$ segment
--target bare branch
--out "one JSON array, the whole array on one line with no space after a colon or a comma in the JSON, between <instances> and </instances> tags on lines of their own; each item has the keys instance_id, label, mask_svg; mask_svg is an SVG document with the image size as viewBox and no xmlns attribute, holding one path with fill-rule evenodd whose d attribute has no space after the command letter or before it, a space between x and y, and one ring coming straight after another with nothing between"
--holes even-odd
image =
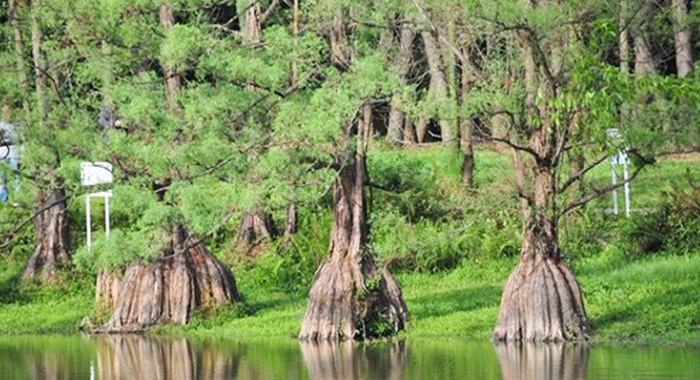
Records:
<instances>
[{"instance_id":1,"label":"bare branch","mask_svg":"<svg viewBox=\"0 0 700 380\"><path fill-rule=\"evenodd\" d=\"M570 186L579 181L582 180L584 175L605 161L609 157L606 155L602 155L604 156L599 157L595 160L588 166L584 168L580 171L574 174L568 178L566 182L562 185L560 189L557 190L557 193L560 194L567 190Z\"/></svg>"},{"instance_id":2,"label":"bare branch","mask_svg":"<svg viewBox=\"0 0 700 380\"><path fill-rule=\"evenodd\" d=\"M559 215L563 215L568 212L572 210L582 206L594 199L598 198L629 183L637 177L637 176L646 165L643 161L643 164L637 167L632 173L629 178L618 183L611 185L601 189L594 189L593 193L583 197L571 202L565 207L561 211Z\"/></svg>"}]
</instances>

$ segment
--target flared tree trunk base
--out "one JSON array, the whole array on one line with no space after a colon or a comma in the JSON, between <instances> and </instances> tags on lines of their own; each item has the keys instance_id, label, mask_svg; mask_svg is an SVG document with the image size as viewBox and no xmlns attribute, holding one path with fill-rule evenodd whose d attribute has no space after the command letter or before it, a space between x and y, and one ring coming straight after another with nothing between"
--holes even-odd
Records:
<instances>
[{"instance_id":1,"label":"flared tree trunk base","mask_svg":"<svg viewBox=\"0 0 700 380\"><path fill-rule=\"evenodd\" d=\"M493 335L493 341L519 341L542 342L577 341L590 339L591 334L582 299L580 288L572 273L564 261L553 258L544 258L531 255L525 255L509 278L504 289L499 316Z\"/></svg>"},{"instance_id":2,"label":"flared tree trunk base","mask_svg":"<svg viewBox=\"0 0 700 380\"><path fill-rule=\"evenodd\" d=\"M36 233L35 249L23 272L23 280L36 281L46 284L58 282L58 275L61 270L69 267L71 258L69 246L68 219L67 221L65 196L63 191L57 190L42 203L39 211L33 220Z\"/></svg>"},{"instance_id":3,"label":"flared tree trunk base","mask_svg":"<svg viewBox=\"0 0 700 380\"><path fill-rule=\"evenodd\" d=\"M364 277L355 264L351 264L346 261L325 261L318 270L309 293L307 308L299 339L305 341L333 341L345 339L364 339L394 334L403 329L408 319L406 306L403 300L400 288L389 272L385 270L373 276Z\"/></svg>"},{"instance_id":4,"label":"flared tree trunk base","mask_svg":"<svg viewBox=\"0 0 700 380\"><path fill-rule=\"evenodd\" d=\"M205 311L240 300L234 278L230 270L213 256L192 237L174 240L180 242L175 250L166 250L157 261L149 264L135 263L128 268L121 279L107 272L101 272L97 280L96 307L111 311L111 317L105 325L93 332L139 332L155 325L167 324L184 325L189 321L195 308Z\"/></svg>"}]
</instances>

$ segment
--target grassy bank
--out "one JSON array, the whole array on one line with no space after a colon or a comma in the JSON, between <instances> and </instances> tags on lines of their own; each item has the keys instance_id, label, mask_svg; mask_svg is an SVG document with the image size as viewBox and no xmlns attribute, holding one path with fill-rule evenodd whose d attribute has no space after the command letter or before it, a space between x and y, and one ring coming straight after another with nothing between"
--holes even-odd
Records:
<instances>
[{"instance_id":1,"label":"grassy bank","mask_svg":"<svg viewBox=\"0 0 700 380\"><path fill-rule=\"evenodd\" d=\"M418 338L447 337L488 340L497 317L502 287L518 259L520 228L517 203L512 191L509 165L502 154L484 149L477 152L477 190L465 191L460 183L460 153L449 149L381 151L370 157L371 180L382 185L382 189L372 189L370 210L374 251L398 278L412 318L405 336ZM700 238L694 223L700 220L700 215L677 213L698 197L673 198L688 189L686 173L699 177L697 160L686 158L649 167L632 185L633 208L643 210L630 219L612 216L605 211L612 204L609 196L601 198L582 211L570 214L562 221L561 246L582 287L596 342L612 343L700 345L700 251L695 247ZM207 317L197 315L186 328L160 328L156 333L214 338L218 337L241 338L274 337L286 339L297 335L305 309L305 292L327 247L330 216L322 201L300 214L300 230L289 249L278 252L272 243L257 260L233 259L225 236L209 249L232 265L244 302ZM83 318L93 312L94 274L68 275L56 286L44 289L18 282L23 260L21 253L14 253L0 272L0 334L77 331ZM610 168L605 166L591 173L593 185L607 184ZM227 226L231 240L236 226ZM656 232L663 223L663 235Z\"/></svg>"},{"instance_id":2,"label":"grassy bank","mask_svg":"<svg viewBox=\"0 0 700 380\"><path fill-rule=\"evenodd\" d=\"M613 343L679 345L700 345L700 254L677 256L655 256L631 260L611 248L595 258L572 262L584 291L586 305L594 332L595 343ZM398 274L411 315L410 328L403 334L410 338L458 337L467 339L488 340L497 316L502 285L515 263L512 258L481 261L467 261L452 271L435 274L423 273L402 273ZM250 283L239 273L239 288L246 298L244 304L226 309L209 318L198 316L186 328L162 328L157 333L209 338L291 338L297 333L304 313L305 299L303 295L287 294L271 289L249 288ZM91 312L93 294L90 289L58 287L48 290L23 288L14 299L4 298L0 308L0 334L38 332L75 332L82 318ZM7 289L7 278L3 277L3 290Z\"/></svg>"}]
</instances>

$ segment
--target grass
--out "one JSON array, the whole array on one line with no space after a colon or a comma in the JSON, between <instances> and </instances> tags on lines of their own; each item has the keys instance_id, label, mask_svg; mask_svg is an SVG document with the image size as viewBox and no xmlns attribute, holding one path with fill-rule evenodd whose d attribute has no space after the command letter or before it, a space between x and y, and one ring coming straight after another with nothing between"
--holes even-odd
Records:
<instances>
[{"instance_id":1,"label":"grass","mask_svg":"<svg viewBox=\"0 0 700 380\"><path fill-rule=\"evenodd\" d=\"M375 191L373 208L374 248L384 260L401 260L397 252L413 257L415 271L397 266L394 272L403 289L411 317L405 337L423 339L451 337L487 341L496 320L503 284L517 261L517 243L520 227L506 215L518 207L509 184L512 179L509 165L503 154L489 150L477 150L477 191L469 195L460 185L459 152L448 149L423 149L411 151L383 151L370 164L386 174L373 176L372 180L394 181L399 188L406 183L417 185L397 194ZM665 254L629 255L623 241L615 237L616 231L605 231L603 226L615 229L615 218L594 212L566 218L562 235L562 246L582 287L596 342L609 343L700 345L700 251L685 255ZM239 291L244 297L244 304L223 308L210 317L196 315L187 327L161 327L153 333L206 338L252 339L261 337L287 339L297 335L305 309L305 291L316 267L312 261L322 256L327 244L326 217L306 216L305 223L313 231L296 237L296 254L283 259L273 254L264 257L255 265L242 264L234 268ZM0 334L59 332L76 332L82 318L91 314L95 287L90 277L66 278L59 286L43 289L17 282L22 266L11 264L0 271ZM687 171L698 177L697 160L664 160L646 169L632 185L634 208L648 208L658 204L662 192L683 185ZM408 177L394 178L389 170L396 161L412 168ZM609 167L604 165L591 173L592 180L601 183L608 181ZM428 217L411 219L402 212L422 207ZM431 272L431 265L448 256L455 259L443 268ZM590 207L595 211L609 207L609 198L603 197ZM412 155L411 160L405 160L403 155Z\"/></svg>"}]
</instances>

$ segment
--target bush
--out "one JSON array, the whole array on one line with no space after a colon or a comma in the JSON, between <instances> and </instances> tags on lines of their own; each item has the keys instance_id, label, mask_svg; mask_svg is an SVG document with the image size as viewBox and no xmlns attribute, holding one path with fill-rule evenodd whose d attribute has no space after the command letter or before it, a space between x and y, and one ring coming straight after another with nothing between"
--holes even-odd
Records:
<instances>
[{"instance_id":1,"label":"bush","mask_svg":"<svg viewBox=\"0 0 700 380\"><path fill-rule=\"evenodd\" d=\"M675 186L673 191L663 192L663 198L659 207L651 212L644 214L634 214L622 228L623 238L627 244L629 254L637 256L660 252L680 254L686 254L696 251L700 242L700 188L694 184L689 178L690 187L680 186Z\"/></svg>"}]
</instances>

